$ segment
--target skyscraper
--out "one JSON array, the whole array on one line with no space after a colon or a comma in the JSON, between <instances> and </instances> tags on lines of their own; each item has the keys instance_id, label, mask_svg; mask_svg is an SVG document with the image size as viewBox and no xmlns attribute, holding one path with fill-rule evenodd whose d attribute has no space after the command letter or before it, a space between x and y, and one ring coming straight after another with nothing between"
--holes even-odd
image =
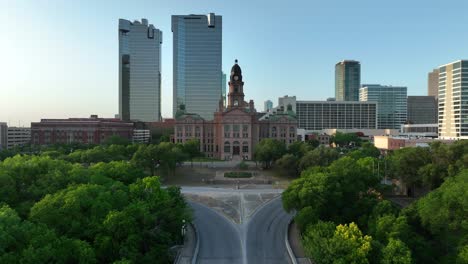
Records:
<instances>
[{"instance_id":1,"label":"skyscraper","mask_svg":"<svg viewBox=\"0 0 468 264\"><path fill-rule=\"evenodd\" d=\"M439 69L434 69L433 71L428 74L428 96L434 96L437 100L438 96L439 80Z\"/></svg>"},{"instance_id":2,"label":"skyscraper","mask_svg":"<svg viewBox=\"0 0 468 264\"><path fill-rule=\"evenodd\" d=\"M119 19L119 117L123 120L138 120L146 122L157 121L161 120L161 54L162 32L151 24L149 26L147 19L131 22L124 19Z\"/></svg>"},{"instance_id":3,"label":"skyscraper","mask_svg":"<svg viewBox=\"0 0 468 264\"><path fill-rule=\"evenodd\" d=\"M221 87L222 93L223 105L226 106L226 96L227 96L226 92L227 82L226 75L223 71L222 73L222 78Z\"/></svg>"},{"instance_id":4,"label":"skyscraper","mask_svg":"<svg viewBox=\"0 0 468 264\"><path fill-rule=\"evenodd\" d=\"M264 111L267 112L271 111L273 107L273 102L270 100L266 100L264 103Z\"/></svg>"},{"instance_id":5,"label":"skyscraper","mask_svg":"<svg viewBox=\"0 0 468 264\"><path fill-rule=\"evenodd\" d=\"M8 148L7 147L7 141L8 131L8 127L6 122L0 122L0 150Z\"/></svg>"},{"instance_id":6,"label":"skyscraper","mask_svg":"<svg viewBox=\"0 0 468 264\"><path fill-rule=\"evenodd\" d=\"M345 61L338 62L335 66L335 95L336 101L359 101L360 77L361 67L360 69L360 64L358 61L350 60L343 60Z\"/></svg>"},{"instance_id":7,"label":"skyscraper","mask_svg":"<svg viewBox=\"0 0 468 264\"><path fill-rule=\"evenodd\" d=\"M222 96L222 91L219 86L222 81L222 17L211 13L207 15L172 15L172 21L173 43L173 113L175 117L179 109L184 108L186 112L197 114L207 120L213 119L213 113L217 111L219 107L219 101Z\"/></svg>"},{"instance_id":8,"label":"skyscraper","mask_svg":"<svg viewBox=\"0 0 468 264\"><path fill-rule=\"evenodd\" d=\"M437 124L437 101L434 96L407 96L407 119L408 123L413 124Z\"/></svg>"},{"instance_id":9,"label":"skyscraper","mask_svg":"<svg viewBox=\"0 0 468 264\"><path fill-rule=\"evenodd\" d=\"M406 122L407 118L407 87L384 86L377 84L367 84L362 86L359 91L359 97L360 101L371 102L377 102L377 109L378 129L400 129L400 126Z\"/></svg>"},{"instance_id":10,"label":"skyscraper","mask_svg":"<svg viewBox=\"0 0 468 264\"><path fill-rule=\"evenodd\" d=\"M439 92L438 105L439 113L438 117L439 129L439 138L446 139L468 139L468 82L464 82L468 79L468 60L459 60L439 67Z\"/></svg>"}]
</instances>

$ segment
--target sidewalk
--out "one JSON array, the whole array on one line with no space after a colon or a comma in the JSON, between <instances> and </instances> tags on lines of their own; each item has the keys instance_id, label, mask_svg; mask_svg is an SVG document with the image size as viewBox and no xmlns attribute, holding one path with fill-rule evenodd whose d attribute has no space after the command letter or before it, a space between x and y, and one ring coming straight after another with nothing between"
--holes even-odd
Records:
<instances>
[{"instance_id":1,"label":"sidewalk","mask_svg":"<svg viewBox=\"0 0 468 264\"><path fill-rule=\"evenodd\" d=\"M191 264L196 245L196 240L197 240L195 231L191 223L187 225L187 230L184 242L184 247L180 250L180 254L178 258L175 262L177 264Z\"/></svg>"},{"instance_id":2,"label":"sidewalk","mask_svg":"<svg viewBox=\"0 0 468 264\"><path fill-rule=\"evenodd\" d=\"M295 256L298 264L308 264L312 263L307 257L306 259L305 253L300 240L300 233L298 229L296 224L293 222L289 227L288 233L288 237L291 248L294 253Z\"/></svg>"}]
</instances>

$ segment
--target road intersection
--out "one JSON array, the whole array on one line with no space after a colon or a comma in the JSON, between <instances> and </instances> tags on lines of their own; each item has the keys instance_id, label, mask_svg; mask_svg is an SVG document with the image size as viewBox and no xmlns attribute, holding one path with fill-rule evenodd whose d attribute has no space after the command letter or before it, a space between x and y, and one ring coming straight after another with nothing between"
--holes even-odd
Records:
<instances>
[{"instance_id":1,"label":"road intersection","mask_svg":"<svg viewBox=\"0 0 468 264\"><path fill-rule=\"evenodd\" d=\"M194 211L194 223L198 236L198 250L195 263L204 263L208 264L215 263L236 263L240 264L257 263L292 263L286 247L286 236L288 225L292 216L283 210L280 197L282 190L274 189L250 189L238 190L226 188L191 187L183 187L182 192L188 197L189 203Z\"/></svg>"}]
</instances>

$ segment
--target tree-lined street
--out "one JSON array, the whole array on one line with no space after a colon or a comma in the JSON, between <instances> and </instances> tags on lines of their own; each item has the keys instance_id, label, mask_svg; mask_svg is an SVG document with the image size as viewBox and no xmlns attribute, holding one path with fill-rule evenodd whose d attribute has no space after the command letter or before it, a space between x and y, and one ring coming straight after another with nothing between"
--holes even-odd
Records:
<instances>
[{"instance_id":1,"label":"tree-lined street","mask_svg":"<svg viewBox=\"0 0 468 264\"><path fill-rule=\"evenodd\" d=\"M251 263L291 263L286 248L285 239L288 224L292 216L284 211L281 203L281 199L279 196L265 203L260 203L242 218L240 223L226 216L217 207L216 211L204 205L194 202L189 202L194 212L194 223L199 239L199 248L197 258L197 263L240 263L244 264ZM240 198L244 195L251 195L255 192L278 192L278 190L244 190L235 192L231 189L211 188L192 188L184 190L200 194L204 192L208 195L213 195L213 192L221 192L234 195L239 194ZM240 203L239 206L242 207L242 203L246 203L243 199L239 199Z\"/></svg>"}]
</instances>

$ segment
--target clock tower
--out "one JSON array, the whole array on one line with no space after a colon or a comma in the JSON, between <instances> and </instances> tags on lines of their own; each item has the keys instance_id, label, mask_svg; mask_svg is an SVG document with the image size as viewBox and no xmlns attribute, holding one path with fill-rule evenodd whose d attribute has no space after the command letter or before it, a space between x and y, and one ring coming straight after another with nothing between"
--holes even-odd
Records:
<instances>
[{"instance_id":1,"label":"clock tower","mask_svg":"<svg viewBox=\"0 0 468 264\"><path fill-rule=\"evenodd\" d=\"M229 85L228 104L228 108L239 107L245 107L246 103L244 102L244 98L243 87L244 83L242 80L242 72L240 67L238 64L238 60L236 59L234 65L231 70Z\"/></svg>"}]
</instances>

